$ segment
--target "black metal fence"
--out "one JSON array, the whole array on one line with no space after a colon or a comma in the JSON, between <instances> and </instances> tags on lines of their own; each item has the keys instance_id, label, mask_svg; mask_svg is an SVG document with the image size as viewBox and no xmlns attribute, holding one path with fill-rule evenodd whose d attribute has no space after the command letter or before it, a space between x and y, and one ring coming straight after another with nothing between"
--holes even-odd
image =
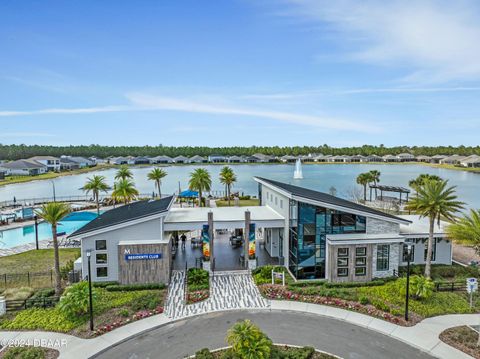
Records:
<instances>
[{"instance_id":1,"label":"black metal fence","mask_svg":"<svg viewBox=\"0 0 480 359\"><path fill-rule=\"evenodd\" d=\"M435 290L438 291L452 291L450 292L457 291L466 291L466 282L464 281L457 281L455 282L436 282L435 285Z\"/></svg>"},{"instance_id":2,"label":"black metal fence","mask_svg":"<svg viewBox=\"0 0 480 359\"><path fill-rule=\"evenodd\" d=\"M35 307L38 308L46 308L55 306L58 301L59 301L59 297L45 297L41 298L34 298L23 300L7 300L6 302L7 312L22 310Z\"/></svg>"},{"instance_id":3,"label":"black metal fence","mask_svg":"<svg viewBox=\"0 0 480 359\"><path fill-rule=\"evenodd\" d=\"M28 272L20 273L0 274L0 289L14 288L25 287L40 288L49 287L53 287L55 278L54 277L54 270L42 272Z\"/></svg>"}]
</instances>

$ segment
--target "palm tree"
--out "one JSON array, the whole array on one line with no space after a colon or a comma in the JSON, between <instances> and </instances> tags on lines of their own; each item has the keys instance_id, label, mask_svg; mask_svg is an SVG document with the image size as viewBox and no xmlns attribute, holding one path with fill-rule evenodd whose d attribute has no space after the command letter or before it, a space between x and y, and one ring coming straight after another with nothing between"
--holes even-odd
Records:
<instances>
[{"instance_id":1,"label":"palm tree","mask_svg":"<svg viewBox=\"0 0 480 359\"><path fill-rule=\"evenodd\" d=\"M380 171L376 170L370 170L369 173L374 184L376 186L380 180L380 175L381 175ZM377 189L375 186L375 198L377 197Z\"/></svg>"},{"instance_id":2,"label":"palm tree","mask_svg":"<svg viewBox=\"0 0 480 359\"><path fill-rule=\"evenodd\" d=\"M115 179L123 179L121 180L128 179L132 179L133 177L133 175L130 169L126 165L122 165L118 170L115 176Z\"/></svg>"},{"instance_id":3,"label":"palm tree","mask_svg":"<svg viewBox=\"0 0 480 359\"><path fill-rule=\"evenodd\" d=\"M454 241L462 244L471 245L479 255L480 253L480 210L475 210L471 209L469 215L465 215L457 221L447 227L447 233L450 239Z\"/></svg>"},{"instance_id":4,"label":"palm tree","mask_svg":"<svg viewBox=\"0 0 480 359\"><path fill-rule=\"evenodd\" d=\"M51 225L52 234L53 238L54 256L55 285L55 295L60 297L61 291L61 276L60 269L59 252L57 236L57 227L60 220L64 218L71 210L70 205L60 202L50 202L42 205L38 211L36 211L36 215L43 219Z\"/></svg>"},{"instance_id":5,"label":"palm tree","mask_svg":"<svg viewBox=\"0 0 480 359\"><path fill-rule=\"evenodd\" d=\"M372 183L372 175L371 177L370 173L362 173L357 176L356 183L362 185L364 189L364 202L366 202L367 198L366 194L367 192L367 186L371 181Z\"/></svg>"},{"instance_id":6,"label":"palm tree","mask_svg":"<svg viewBox=\"0 0 480 359\"><path fill-rule=\"evenodd\" d=\"M92 192L97 206L97 213L98 215L100 211L99 198L99 193L102 192L106 192L110 190L110 188L105 181L105 176L95 175L91 178L87 178L87 182L86 183L81 189L87 193Z\"/></svg>"},{"instance_id":7,"label":"palm tree","mask_svg":"<svg viewBox=\"0 0 480 359\"><path fill-rule=\"evenodd\" d=\"M232 168L226 166L225 165L220 172L220 182L225 185L226 189L226 195L228 199L228 204L230 207L230 203L231 199L230 200L231 192L231 188L232 184L236 182L237 178Z\"/></svg>"},{"instance_id":8,"label":"palm tree","mask_svg":"<svg viewBox=\"0 0 480 359\"><path fill-rule=\"evenodd\" d=\"M191 190L195 190L199 192L199 206L202 206L202 192L206 191L210 191L211 187L211 180L210 173L205 169L201 168L197 168L192 172L190 173L189 188Z\"/></svg>"},{"instance_id":9,"label":"palm tree","mask_svg":"<svg viewBox=\"0 0 480 359\"><path fill-rule=\"evenodd\" d=\"M429 279L431 278L431 261L433 245L434 226L436 220L440 224L440 218L452 221L454 220L454 214L463 208L463 202L457 201L457 197L455 193L455 187L447 187L449 181L443 180L437 180L427 179L417 188L417 192L409 201L406 206L406 209L412 211L417 214L422 218L428 218L430 226L429 229L429 235L427 251L427 256L424 276Z\"/></svg>"},{"instance_id":10,"label":"palm tree","mask_svg":"<svg viewBox=\"0 0 480 359\"><path fill-rule=\"evenodd\" d=\"M272 343L270 339L255 325L248 319L237 323L228 330L226 340L229 345L231 345L234 353L243 359L266 359L270 358Z\"/></svg>"},{"instance_id":11,"label":"palm tree","mask_svg":"<svg viewBox=\"0 0 480 359\"><path fill-rule=\"evenodd\" d=\"M154 168L149 172L147 176L149 180L155 181L155 185L159 192L159 198L161 198L161 180L165 177L167 176L167 172L161 168L157 167L155 168Z\"/></svg>"},{"instance_id":12,"label":"palm tree","mask_svg":"<svg viewBox=\"0 0 480 359\"><path fill-rule=\"evenodd\" d=\"M122 179L117 182L114 185L112 196L115 201L123 202L125 205L138 197L139 193L135 186L134 182L127 179Z\"/></svg>"},{"instance_id":13,"label":"palm tree","mask_svg":"<svg viewBox=\"0 0 480 359\"><path fill-rule=\"evenodd\" d=\"M436 175L424 174L420 174L418 177L409 181L409 186L416 191L417 191L417 188L423 185L426 180L433 180L440 181L443 179L442 178Z\"/></svg>"}]
</instances>

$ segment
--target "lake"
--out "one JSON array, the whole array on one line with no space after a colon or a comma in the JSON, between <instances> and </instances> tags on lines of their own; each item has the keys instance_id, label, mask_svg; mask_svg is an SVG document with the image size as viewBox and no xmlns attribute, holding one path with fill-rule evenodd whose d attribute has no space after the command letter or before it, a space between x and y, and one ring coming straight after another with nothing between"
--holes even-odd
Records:
<instances>
[{"instance_id":1,"label":"lake","mask_svg":"<svg viewBox=\"0 0 480 359\"><path fill-rule=\"evenodd\" d=\"M458 197L471 208L480 208L480 174L464 171L460 171L429 167L416 164L399 165L379 164L303 164L303 171L304 179L298 180L293 180L294 164L273 164L269 165L255 164L236 164L232 166L238 179L232 190L254 195L257 195L257 184L251 177L260 176L321 191L328 192L330 187L334 186L337 190L337 196L348 198L353 188L360 188L355 182L357 174L375 169L381 172L381 183L387 185L408 187L408 181L422 173L434 174L449 180L450 184L457 186ZM14 196L18 199L52 196L52 181L45 180L4 186L0 187L0 201L12 200ZM80 189L89 177L95 173L105 176L109 184L113 185L116 169L108 169L100 171L61 177L54 179L57 196L79 195L84 194ZM162 189L163 194L177 192L179 187L183 190L188 187L189 174L198 165L186 165L184 166L168 166L164 168L169 175L163 180ZM141 193L152 193L154 189L154 183L147 180L147 174L152 167L136 167L131 169L134 175L134 180ZM222 165L203 165L211 174L213 182L212 190L220 191L224 189L217 178Z\"/></svg>"}]
</instances>

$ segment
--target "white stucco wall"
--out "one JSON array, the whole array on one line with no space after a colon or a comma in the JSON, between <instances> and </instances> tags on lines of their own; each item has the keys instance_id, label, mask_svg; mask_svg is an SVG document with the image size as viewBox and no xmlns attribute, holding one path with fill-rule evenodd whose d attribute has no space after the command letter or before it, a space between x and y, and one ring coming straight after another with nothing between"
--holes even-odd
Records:
<instances>
[{"instance_id":1,"label":"white stucco wall","mask_svg":"<svg viewBox=\"0 0 480 359\"><path fill-rule=\"evenodd\" d=\"M450 240L444 239L437 239L436 250L436 256L434 261L431 262L434 264L443 264L452 265L452 244ZM413 264L425 264L424 255L425 248L429 245L425 237L425 241L419 240L414 244L414 257L411 262ZM407 265L407 262L403 262L403 255L400 255L399 260L399 265L403 266Z\"/></svg>"},{"instance_id":2,"label":"white stucco wall","mask_svg":"<svg viewBox=\"0 0 480 359\"><path fill-rule=\"evenodd\" d=\"M400 251L400 246L402 245L396 244L390 244L389 261L389 269L384 271L377 271L377 245L374 245L373 249L372 264L372 278L381 278L390 277L394 275L394 270L398 272L398 267Z\"/></svg>"},{"instance_id":3,"label":"white stucco wall","mask_svg":"<svg viewBox=\"0 0 480 359\"><path fill-rule=\"evenodd\" d=\"M137 240L163 240L163 221L164 217L145 222L128 226L124 228L114 230L92 236L81 238L82 261L82 276L86 277L88 273L88 262L86 254L87 250L92 250L91 264L92 276L93 281L118 281L118 244L120 241ZM105 266L104 264L95 264L95 253L107 253L107 257L108 277L97 278L95 268ZM95 251L95 240L106 240L107 246L107 251Z\"/></svg>"},{"instance_id":4,"label":"white stucco wall","mask_svg":"<svg viewBox=\"0 0 480 359\"><path fill-rule=\"evenodd\" d=\"M262 196L261 201L262 205L267 205L285 218L285 223L283 239L283 255L285 261L284 265L288 267L288 241L289 219L289 198L278 192L267 187L262 184Z\"/></svg>"}]
</instances>

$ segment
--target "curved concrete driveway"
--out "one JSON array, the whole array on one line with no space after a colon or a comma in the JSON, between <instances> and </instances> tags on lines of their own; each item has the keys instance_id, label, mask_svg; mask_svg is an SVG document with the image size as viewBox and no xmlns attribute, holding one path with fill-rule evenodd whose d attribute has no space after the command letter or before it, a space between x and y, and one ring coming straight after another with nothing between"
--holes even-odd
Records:
<instances>
[{"instance_id":1,"label":"curved concrete driveway","mask_svg":"<svg viewBox=\"0 0 480 359\"><path fill-rule=\"evenodd\" d=\"M274 342L305 346L309 345L347 359L377 359L394 358L398 359L429 358L433 357L402 342L365 328L334 319L306 313L258 311L233 311L213 313L176 322L149 331L129 339L99 354L96 358L107 359L115 359L119 358L138 359L148 358L169 359L183 358L206 346L212 349L226 346L224 339L227 331L237 320L249 319L259 326Z\"/></svg>"}]
</instances>

